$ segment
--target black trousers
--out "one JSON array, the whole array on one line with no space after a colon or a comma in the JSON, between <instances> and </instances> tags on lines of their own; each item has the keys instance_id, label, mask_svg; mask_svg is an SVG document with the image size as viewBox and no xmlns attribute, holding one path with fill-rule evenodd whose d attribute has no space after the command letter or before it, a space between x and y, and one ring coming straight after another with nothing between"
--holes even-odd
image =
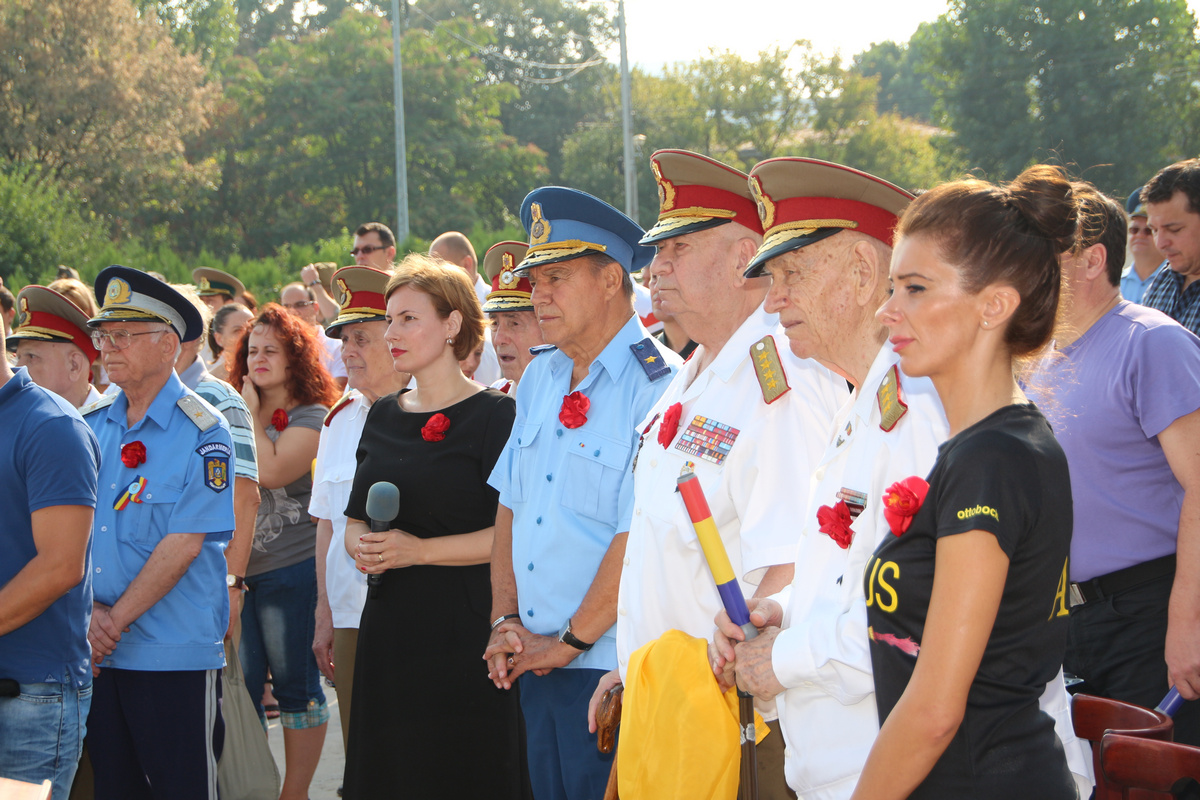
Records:
<instances>
[{"instance_id":1,"label":"black trousers","mask_svg":"<svg viewBox=\"0 0 1200 800\"><path fill-rule=\"evenodd\" d=\"M1068 641L1064 669L1084 680L1078 691L1153 708L1163 699L1169 688L1164 652L1167 627L1167 610L1174 576L1170 575L1120 592L1113 596L1071 609ZM1185 703L1175 717L1175 741L1200 747L1200 700Z\"/></svg>"}]
</instances>

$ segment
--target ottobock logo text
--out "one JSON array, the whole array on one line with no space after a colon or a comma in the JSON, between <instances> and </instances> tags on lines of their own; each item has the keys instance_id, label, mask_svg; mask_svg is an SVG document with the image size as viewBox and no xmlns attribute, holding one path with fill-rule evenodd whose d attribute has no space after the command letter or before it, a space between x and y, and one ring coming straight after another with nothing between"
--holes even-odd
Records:
<instances>
[{"instance_id":1,"label":"ottobock logo text","mask_svg":"<svg viewBox=\"0 0 1200 800\"><path fill-rule=\"evenodd\" d=\"M998 521L998 511L990 506L982 505L978 505L963 509L957 512L957 519L964 520L973 517L983 515L991 516Z\"/></svg>"}]
</instances>

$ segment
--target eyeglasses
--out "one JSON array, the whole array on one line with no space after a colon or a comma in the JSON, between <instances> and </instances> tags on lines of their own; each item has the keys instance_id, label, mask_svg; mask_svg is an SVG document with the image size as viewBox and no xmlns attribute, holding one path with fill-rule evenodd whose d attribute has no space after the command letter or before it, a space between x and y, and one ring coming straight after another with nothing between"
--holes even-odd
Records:
<instances>
[{"instance_id":1,"label":"eyeglasses","mask_svg":"<svg viewBox=\"0 0 1200 800\"><path fill-rule=\"evenodd\" d=\"M285 309L292 310L301 310L314 305L314 301L310 300L306 300L291 304L285 303L282 304Z\"/></svg>"},{"instance_id":2,"label":"eyeglasses","mask_svg":"<svg viewBox=\"0 0 1200 800\"><path fill-rule=\"evenodd\" d=\"M168 332L169 329L159 329L133 333L126 330L106 331L91 331L91 339L95 348L100 351L106 342L115 350L125 350L132 342L132 337L136 336Z\"/></svg>"},{"instance_id":3,"label":"eyeglasses","mask_svg":"<svg viewBox=\"0 0 1200 800\"><path fill-rule=\"evenodd\" d=\"M387 249L382 245L362 245L351 250L350 252L351 256L357 256L360 254L365 255L369 255L377 251Z\"/></svg>"}]
</instances>

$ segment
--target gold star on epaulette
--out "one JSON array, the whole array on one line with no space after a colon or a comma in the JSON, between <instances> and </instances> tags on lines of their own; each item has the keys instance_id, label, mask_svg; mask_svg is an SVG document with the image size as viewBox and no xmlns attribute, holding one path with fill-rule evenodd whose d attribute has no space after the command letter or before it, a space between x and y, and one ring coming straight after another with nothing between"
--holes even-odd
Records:
<instances>
[{"instance_id":1,"label":"gold star on epaulette","mask_svg":"<svg viewBox=\"0 0 1200 800\"><path fill-rule=\"evenodd\" d=\"M764 401L769 405L790 390L786 380L786 375L779 357L773 337L769 335L752 345L750 351L753 358L753 363Z\"/></svg>"}]
</instances>

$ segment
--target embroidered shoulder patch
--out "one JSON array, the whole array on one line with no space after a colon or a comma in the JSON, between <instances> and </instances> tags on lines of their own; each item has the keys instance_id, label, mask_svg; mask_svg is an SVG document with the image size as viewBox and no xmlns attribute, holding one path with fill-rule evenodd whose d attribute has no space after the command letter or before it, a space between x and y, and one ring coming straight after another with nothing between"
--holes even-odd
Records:
<instances>
[{"instance_id":1,"label":"embroidered shoulder patch","mask_svg":"<svg viewBox=\"0 0 1200 800\"><path fill-rule=\"evenodd\" d=\"M751 346L750 352L764 401L769 405L790 390L787 379L773 336L769 334Z\"/></svg>"},{"instance_id":2,"label":"embroidered shoulder patch","mask_svg":"<svg viewBox=\"0 0 1200 800\"><path fill-rule=\"evenodd\" d=\"M902 397L898 365L893 365L886 375L877 392L877 402L881 415L880 428L886 432L890 432L907 412L907 406Z\"/></svg>"},{"instance_id":3,"label":"embroidered shoulder patch","mask_svg":"<svg viewBox=\"0 0 1200 800\"><path fill-rule=\"evenodd\" d=\"M648 337L635 344L630 345L630 349L642 367L648 379L652 382L670 374L670 367L663 359L652 338Z\"/></svg>"},{"instance_id":4,"label":"embroidered shoulder patch","mask_svg":"<svg viewBox=\"0 0 1200 800\"><path fill-rule=\"evenodd\" d=\"M206 431L218 423L217 417L205 406L204 402L194 395L183 395L177 402L178 406L201 431Z\"/></svg>"}]
</instances>

